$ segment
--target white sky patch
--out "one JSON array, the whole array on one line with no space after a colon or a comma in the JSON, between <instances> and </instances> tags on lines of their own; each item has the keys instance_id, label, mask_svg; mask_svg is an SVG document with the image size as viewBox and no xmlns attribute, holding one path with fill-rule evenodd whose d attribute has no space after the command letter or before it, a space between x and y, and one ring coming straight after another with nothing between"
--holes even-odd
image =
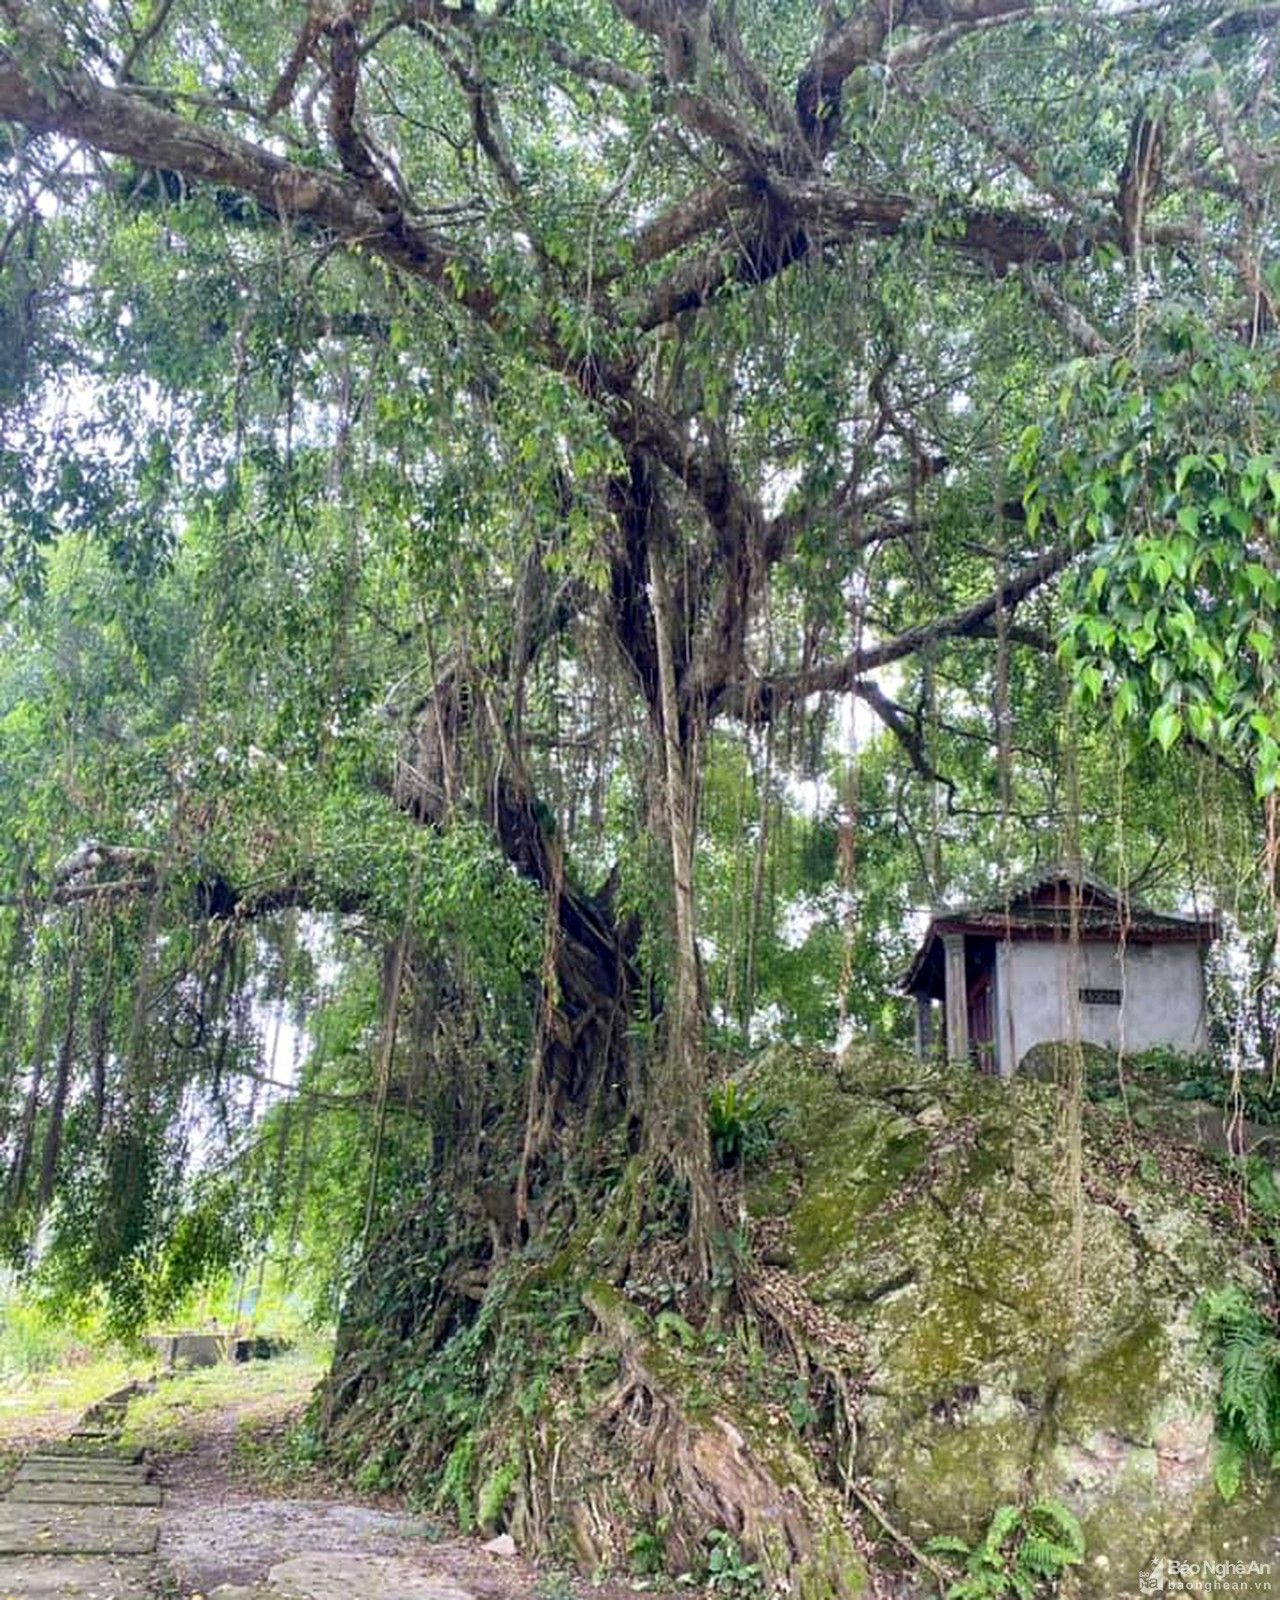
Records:
<instances>
[{"instance_id":1,"label":"white sky patch","mask_svg":"<svg viewBox=\"0 0 1280 1600\"><path fill-rule=\"evenodd\" d=\"M832 743L835 752L855 761L873 739L886 733L883 724L868 704L852 693L839 697L835 710L835 725ZM834 785L824 774L808 776L788 772L783 775L782 785L788 801L804 816L819 816L833 812L839 798ZM893 666L878 673L866 675L890 699L894 698L902 682L901 672ZM811 707L816 705L818 697L814 696L806 705Z\"/></svg>"}]
</instances>

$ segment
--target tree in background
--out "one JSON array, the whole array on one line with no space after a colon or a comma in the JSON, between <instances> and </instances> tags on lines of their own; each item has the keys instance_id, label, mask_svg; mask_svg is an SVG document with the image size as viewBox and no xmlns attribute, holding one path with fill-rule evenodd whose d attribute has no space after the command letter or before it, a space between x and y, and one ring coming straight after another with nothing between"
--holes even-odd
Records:
<instances>
[{"instance_id":1,"label":"tree in background","mask_svg":"<svg viewBox=\"0 0 1280 1600\"><path fill-rule=\"evenodd\" d=\"M434 1348L475 1318L505 1259L585 1213L630 1159L609 1271L620 1281L645 1230L670 1228L690 1302L705 1309L734 1270L714 1187L705 1116L709 1020L747 1032L769 984L810 1030L879 1017L894 950L877 929L1001 856L1030 861L1079 838L1082 793L1096 850L1125 855L1164 824L1107 795L1115 764L1067 725L1067 681L1174 757L1178 794L1232 792L1216 814L1258 852L1279 739L1271 680L1276 518L1273 11L1268 6L1033 6L1005 0L853 7L634 0L573 5L336 4L290 14L180 2L98 15L9 0L0 9L0 115L5 137L3 525L13 646L4 692L10 1211L21 1240L74 1167L109 1221L80 1282L155 1282L147 1241L173 1230L173 1178L193 1139L188 1087L244 1135L257 1101L225 1093L238 1045L262 1076L252 1039L266 999L288 992L316 1019L333 1003L297 919L343 917L377 971L343 1076L308 1092L363 1097L364 1234L424 1227L438 1272L402 1315ZM420 1209L388 1191L415 1149L425 1172ZM808 961L791 907L824 891Z\"/></svg>"}]
</instances>

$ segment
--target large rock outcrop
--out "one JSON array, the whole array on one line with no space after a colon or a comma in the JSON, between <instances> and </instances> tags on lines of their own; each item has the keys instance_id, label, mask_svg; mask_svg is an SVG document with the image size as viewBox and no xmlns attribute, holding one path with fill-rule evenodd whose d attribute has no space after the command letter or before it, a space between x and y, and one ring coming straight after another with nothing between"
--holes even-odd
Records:
<instances>
[{"instance_id":1,"label":"large rock outcrop","mask_svg":"<svg viewBox=\"0 0 1280 1600\"><path fill-rule=\"evenodd\" d=\"M912 1537L980 1534L995 1507L1030 1492L1059 1498L1082 1517L1088 1544L1087 1563L1070 1581L1077 1593L1101 1596L1138 1594L1138 1575L1157 1559L1270 1561L1280 1582L1280 1480L1261 1474L1225 1506L1213 1484L1215 1371L1194 1313L1203 1293L1235 1278L1264 1293L1271 1268L1235 1215L1226 1173L1203 1154L1143 1132L1133 1141L1116 1113L1087 1107L1076 1185L1063 1094L1053 1083L995 1081L854 1051L841 1061L789 1052L762 1060L753 1075L762 1094L789 1107L784 1145L791 1153L748 1178L748 1203L772 1253L826 1312L854 1329L867 1350L855 1464Z\"/></svg>"}]
</instances>

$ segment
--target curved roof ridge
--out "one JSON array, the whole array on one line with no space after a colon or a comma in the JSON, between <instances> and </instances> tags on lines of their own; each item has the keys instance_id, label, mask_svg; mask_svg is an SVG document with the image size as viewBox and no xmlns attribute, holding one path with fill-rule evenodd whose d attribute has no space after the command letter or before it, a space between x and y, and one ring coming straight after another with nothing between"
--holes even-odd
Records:
<instances>
[{"instance_id":1,"label":"curved roof ridge","mask_svg":"<svg viewBox=\"0 0 1280 1600\"><path fill-rule=\"evenodd\" d=\"M1160 918L1193 924L1212 918L1213 913L1187 912L1157 909L1127 890L1111 884L1090 871L1061 860L1031 869L1010 879L1001 893L989 898L964 901L954 905L938 904L930 912L932 920L953 919L966 914L995 913L1011 908L1016 902L1051 884L1062 882L1075 885L1108 900L1118 909L1125 908L1132 915Z\"/></svg>"}]
</instances>

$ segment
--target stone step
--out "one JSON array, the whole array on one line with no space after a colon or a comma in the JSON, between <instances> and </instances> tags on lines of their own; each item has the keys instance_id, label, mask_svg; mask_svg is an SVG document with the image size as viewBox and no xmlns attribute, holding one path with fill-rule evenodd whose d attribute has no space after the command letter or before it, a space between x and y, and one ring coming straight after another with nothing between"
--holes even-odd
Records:
<instances>
[{"instance_id":1,"label":"stone step","mask_svg":"<svg viewBox=\"0 0 1280 1600\"><path fill-rule=\"evenodd\" d=\"M143 1395L153 1393L156 1386L154 1381L135 1379L109 1394L90 1408L91 1411L100 1407L113 1408L126 1408L133 1398Z\"/></svg>"},{"instance_id":2,"label":"stone step","mask_svg":"<svg viewBox=\"0 0 1280 1600\"><path fill-rule=\"evenodd\" d=\"M130 1558L118 1559L95 1557L37 1555L0 1558L0 1595L6 1600L147 1600L152 1591L149 1586L150 1563Z\"/></svg>"},{"instance_id":3,"label":"stone step","mask_svg":"<svg viewBox=\"0 0 1280 1600\"><path fill-rule=\"evenodd\" d=\"M418 1561L377 1555L330 1552L294 1557L271 1567L266 1592L277 1600L357 1600L476 1600L476 1596L444 1574L424 1570Z\"/></svg>"},{"instance_id":4,"label":"stone step","mask_svg":"<svg viewBox=\"0 0 1280 1600\"><path fill-rule=\"evenodd\" d=\"M113 1438L98 1436L77 1438L74 1434L70 1440L43 1445L39 1451L32 1454L31 1460L47 1460L53 1458L82 1458L120 1461L127 1464L141 1462L143 1454L142 1446L124 1445Z\"/></svg>"},{"instance_id":5,"label":"stone step","mask_svg":"<svg viewBox=\"0 0 1280 1600\"><path fill-rule=\"evenodd\" d=\"M155 1551L160 1520L154 1510L119 1506L78 1506L18 1504L0 1502L0 1557L35 1555L85 1555L118 1556L150 1555Z\"/></svg>"},{"instance_id":6,"label":"stone step","mask_svg":"<svg viewBox=\"0 0 1280 1600\"><path fill-rule=\"evenodd\" d=\"M265 1583L222 1585L209 1592L206 1600L477 1600L473 1593L459 1587L450 1577L422 1570L419 1562L380 1556L331 1553L319 1556L296 1557L273 1566Z\"/></svg>"},{"instance_id":7,"label":"stone step","mask_svg":"<svg viewBox=\"0 0 1280 1600\"><path fill-rule=\"evenodd\" d=\"M29 1457L20 1464L17 1476L19 1481L107 1481L125 1483L143 1483L149 1480L153 1470L148 1464L132 1464L106 1458L66 1457L41 1458Z\"/></svg>"},{"instance_id":8,"label":"stone step","mask_svg":"<svg viewBox=\"0 0 1280 1600\"><path fill-rule=\"evenodd\" d=\"M158 1506L162 1499L162 1492L158 1485L142 1483L131 1484L108 1481L24 1481L20 1479L14 1483L7 1496L10 1504L40 1504L98 1506L126 1506L135 1507Z\"/></svg>"}]
</instances>

